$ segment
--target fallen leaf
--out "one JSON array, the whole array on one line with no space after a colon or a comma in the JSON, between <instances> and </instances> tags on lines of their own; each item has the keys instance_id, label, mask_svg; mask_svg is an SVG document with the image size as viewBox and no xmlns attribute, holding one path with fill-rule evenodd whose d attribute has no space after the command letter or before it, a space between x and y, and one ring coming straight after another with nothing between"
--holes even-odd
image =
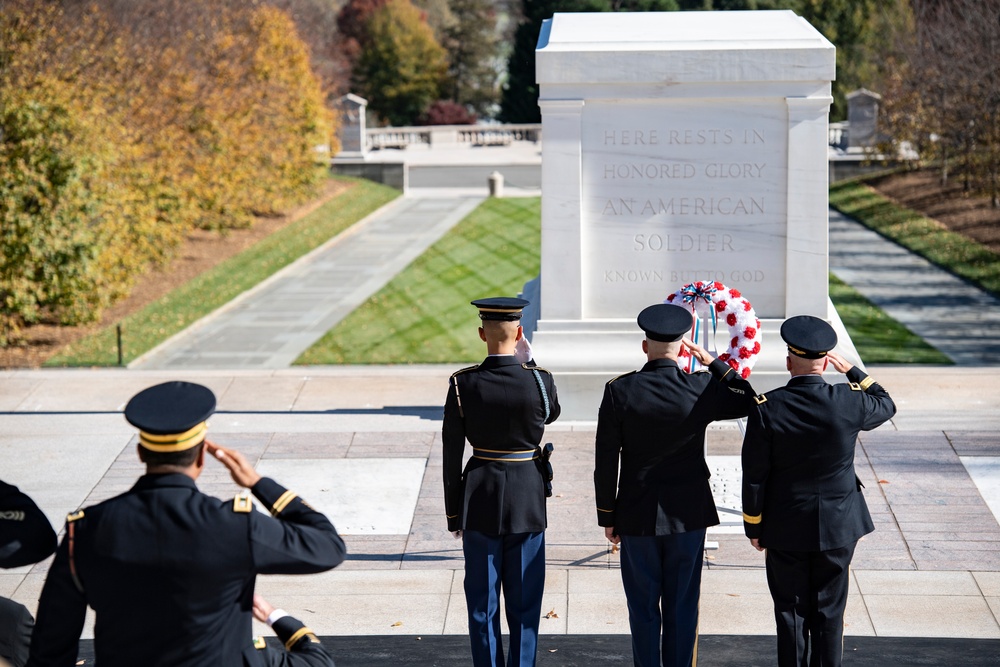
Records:
<instances>
[{"instance_id":1,"label":"fallen leaf","mask_svg":"<svg viewBox=\"0 0 1000 667\"><path fill-rule=\"evenodd\" d=\"M715 556L706 554L705 558L708 560L715 560L716 558Z\"/></svg>"},{"instance_id":2,"label":"fallen leaf","mask_svg":"<svg viewBox=\"0 0 1000 667\"><path fill-rule=\"evenodd\" d=\"M880 484L887 484L891 483L887 480L881 479L877 481Z\"/></svg>"},{"instance_id":3,"label":"fallen leaf","mask_svg":"<svg viewBox=\"0 0 1000 667\"><path fill-rule=\"evenodd\" d=\"M729 593L726 595L733 597L740 597L740 595L738 594Z\"/></svg>"},{"instance_id":4,"label":"fallen leaf","mask_svg":"<svg viewBox=\"0 0 1000 667\"><path fill-rule=\"evenodd\" d=\"M617 553L620 549L618 545L617 544L613 544L611 548L611 553L613 554Z\"/></svg>"},{"instance_id":5,"label":"fallen leaf","mask_svg":"<svg viewBox=\"0 0 1000 667\"><path fill-rule=\"evenodd\" d=\"M549 649L548 652L553 653L557 652L559 650L557 649Z\"/></svg>"},{"instance_id":6,"label":"fallen leaf","mask_svg":"<svg viewBox=\"0 0 1000 667\"><path fill-rule=\"evenodd\" d=\"M400 621L398 621L394 623L389 627L397 627L402 625L403 623Z\"/></svg>"},{"instance_id":7,"label":"fallen leaf","mask_svg":"<svg viewBox=\"0 0 1000 667\"><path fill-rule=\"evenodd\" d=\"M552 609L543 617L549 619L554 618L559 618L558 614L556 613L554 609Z\"/></svg>"}]
</instances>

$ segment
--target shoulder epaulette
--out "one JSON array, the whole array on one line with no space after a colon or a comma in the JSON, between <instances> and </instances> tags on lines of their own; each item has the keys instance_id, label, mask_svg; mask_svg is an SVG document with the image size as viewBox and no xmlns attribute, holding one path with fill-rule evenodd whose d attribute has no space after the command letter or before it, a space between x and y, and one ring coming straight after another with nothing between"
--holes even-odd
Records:
<instances>
[{"instance_id":1,"label":"shoulder epaulette","mask_svg":"<svg viewBox=\"0 0 1000 667\"><path fill-rule=\"evenodd\" d=\"M66 518L66 522L69 523L76 521L84 517L84 510L79 510L76 512L68 514Z\"/></svg>"},{"instance_id":2,"label":"shoulder epaulette","mask_svg":"<svg viewBox=\"0 0 1000 667\"><path fill-rule=\"evenodd\" d=\"M526 362L521 364L522 368L529 370L538 371L546 373L551 375L551 371L539 366L530 365Z\"/></svg>"},{"instance_id":3,"label":"shoulder epaulette","mask_svg":"<svg viewBox=\"0 0 1000 667\"><path fill-rule=\"evenodd\" d=\"M756 396L754 396L754 400L757 405L761 405L767 402L767 396L764 394L760 394Z\"/></svg>"},{"instance_id":4,"label":"shoulder epaulette","mask_svg":"<svg viewBox=\"0 0 1000 667\"><path fill-rule=\"evenodd\" d=\"M249 513L253 511L253 507L252 500L248 493L243 493L236 496L233 501L233 511L237 513Z\"/></svg>"},{"instance_id":5,"label":"shoulder epaulette","mask_svg":"<svg viewBox=\"0 0 1000 667\"><path fill-rule=\"evenodd\" d=\"M620 375L612 379L607 383L609 384L614 382L617 380L630 375L634 374L638 372L637 370L634 370Z\"/></svg>"},{"instance_id":6,"label":"shoulder epaulette","mask_svg":"<svg viewBox=\"0 0 1000 667\"><path fill-rule=\"evenodd\" d=\"M453 378L460 374L475 370L479 367L479 364L463 368L455 372L450 377Z\"/></svg>"},{"instance_id":7,"label":"shoulder epaulette","mask_svg":"<svg viewBox=\"0 0 1000 667\"><path fill-rule=\"evenodd\" d=\"M267 648L266 642L263 636L259 636L254 638L253 643L254 648L258 650L263 650Z\"/></svg>"},{"instance_id":8,"label":"shoulder epaulette","mask_svg":"<svg viewBox=\"0 0 1000 667\"><path fill-rule=\"evenodd\" d=\"M876 382L871 376L867 376L862 380L861 380L859 384L862 390L866 391L870 386Z\"/></svg>"}]
</instances>

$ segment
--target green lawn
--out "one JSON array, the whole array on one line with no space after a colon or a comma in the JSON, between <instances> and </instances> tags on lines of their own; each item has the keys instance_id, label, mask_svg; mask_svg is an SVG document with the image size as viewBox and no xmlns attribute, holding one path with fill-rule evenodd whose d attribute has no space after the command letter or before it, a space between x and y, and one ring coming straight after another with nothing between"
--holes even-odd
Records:
<instances>
[{"instance_id":1,"label":"green lawn","mask_svg":"<svg viewBox=\"0 0 1000 667\"><path fill-rule=\"evenodd\" d=\"M489 199L374 296L345 319L298 359L296 364L440 363L479 362L484 348L476 333L478 322L470 300L493 295L516 295L526 281L538 275L540 246L540 199L534 198L519 199ZM949 360L849 287L830 275L830 294L865 363L899 363L950 364Z\"/></svg>"},{"instance_id":2,"label":"green lawn","mask_svg":"<svg viewBox=\"0 0 1000 667\"><path fill-rule=\"evenodd\" d=\"M859 179L833 184L830 189L830 204L838 210L943 268L979 286L995 295L1000 297L1000 256L982 245L949 230L939 223L912 210L898 205L882 196Z\"/></svg>"},{"instance_id":3,"label":"green lawn","mask_svg":"<svg viewBox=\"0 0 1000 667\"><path fill-rule=\"evenodd\" d=\"M866 364L890 364L903 363L952 365L951 360L893 319L854 289L831 274L829 280L830 296L861 357Z\"/></svg>"},{"instance_id":4,"label":"green lawn","mask_svg":"<svg viewBox=\"0 0 1000 667\"><path fill-rule=\"evenodd\" d=\"M354 185L318 209L191 281L122 321L124 363L130 362L315 248L399 195L399 191L367 181L347 178ZM110 326L67 347L47 362L45 366L101 366L118 365L115 326Z\"/></svg>"},{"instance_id":5,"label":"green lawn","mask_svg":"<svg viewBox=\"0 0 1000 667\"><path fill-rule=\"evenodd\" d=\"M513 296L539 272L540 232L540 198L506 198L487 200L368 301L353 312L298 359L296 364L451 363L481 360L485 349L477 334L478 320L470 301L478 298L501 295Z\"/></svg>"}]
</instances>

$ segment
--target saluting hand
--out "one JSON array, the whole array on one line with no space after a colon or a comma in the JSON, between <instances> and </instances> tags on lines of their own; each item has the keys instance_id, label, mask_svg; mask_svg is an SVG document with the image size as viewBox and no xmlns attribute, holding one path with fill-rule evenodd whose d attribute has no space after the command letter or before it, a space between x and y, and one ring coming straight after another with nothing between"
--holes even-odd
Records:
<instances>
[{"instance_id":1,"label":"saluting hand","mask_svg":"<svg viewBox=\"0 0 1000 667\"><path fill-rule=\"evenodd\" d=\"M710 365L714 358L707 350L700 345L686 338L682 338L682 344L689 349L691 353L701 364L706 366Z\"/></svg>"},{"instance_id":2,"label":"saluting hand","mask_svg":"<svg viewBox=\"0 0 1000 667\"><path fill-rule=\"evenodd\" d=\"M222 447L207 439L205 445L208 452L228 468L235 483L246 488L251 488L261 479L260 475L239 451Z\"/></svg>"},{"instance_id":3,"label":"saluting hand","mask_svg":"<svg viewBox=\"0 0 1000 667\"><path fill-rule=\"evenodd\" d=\"M274 611L274 607L259 594L255 594L253 597L253 604L252 611L254 618L261 622L266 623L270 614Z\"/></svg>"},{"instance_id":4,"label":"saluting hand","mask_svg":"<svg viewBox=\"0 0 1000 667\"><path fill-rule=\"evenodd\" d=\"M846 374L854 365L849 362L840 355L831 351L827 353L827 357L838 372Z\"/></svg>"}]
</instances>

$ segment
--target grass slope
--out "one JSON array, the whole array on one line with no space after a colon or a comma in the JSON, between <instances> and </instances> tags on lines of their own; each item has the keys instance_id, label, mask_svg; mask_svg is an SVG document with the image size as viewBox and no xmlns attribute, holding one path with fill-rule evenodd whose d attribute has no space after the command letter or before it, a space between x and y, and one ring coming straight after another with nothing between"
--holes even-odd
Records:
<instances>
[{"instance_id":1,"label":"grass slope","mask_svg":"<svg viewBox=\"0 0 1000 667\"><path fill-rule=\"evenodd\" d=\"M982 245L948 229L936 221L895 203L881 195L860 180L849 180L832 185L830 189L830 204L838 210L941 267L1000 297L1000 256Z\"/></svg>"},{"instance_id":2,"label":"grass slope","mask_svg":"<svg viewBox=\"0 0 1000 667\"><path fill-rule=\"evenodd\" d=\"M351 188L308 215L266 238L252 247L222 263L122 321L124 357L125 364L143 354L341 232L399 195L399 191L367 181L356 180ZM45 366L117 366L116 328L111 325L69 346L46 362Z\"/></svg>"},{"instance_id":3,"label":"grass slope","mask_svg":"<svg viewBox=\"0 0 1000 667\"><path fill-rule=\"evenodd\" d=\"M298 359L295 364L451 363L480 360L484 349L476 330L475 311L469 304L472 299L500 295L514 295L539 272L540 230L540 198L535 198L488 199L368 301L353 312Z\"/></svg>"},{"instance_id":4,"label":"grass slope","mask_svg":"<svg viewBox=\"0 0 1000 667\"><path fill-rule=\"evenodd\" d=\"M951 365L952 361L945 355L893 319L858 292L830 273L829 282L830 296L861 357L866 364L893 364L902 363Z\"/></svg>"},{"instance_id":5,"label":"grass slope","mask_svg":"<svg viewBox=\"0 0 1000 667\"><path fill-rule=\"evenodd\" d=\"M301 356L296 364L448 363L480 361L484 348L476 333L475 315L469 304L472 299L495 295L514 295L538 273L540 246L540 200L536 198L487 200L455 228ZM831 275L830 294L865 363L897 363L950 364L950 360L869 302L863 296Z\"/></svg>"}]
</instances>

